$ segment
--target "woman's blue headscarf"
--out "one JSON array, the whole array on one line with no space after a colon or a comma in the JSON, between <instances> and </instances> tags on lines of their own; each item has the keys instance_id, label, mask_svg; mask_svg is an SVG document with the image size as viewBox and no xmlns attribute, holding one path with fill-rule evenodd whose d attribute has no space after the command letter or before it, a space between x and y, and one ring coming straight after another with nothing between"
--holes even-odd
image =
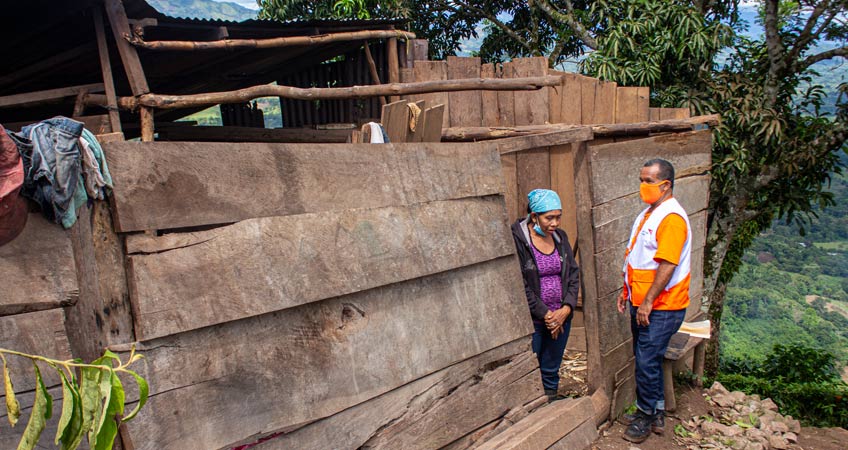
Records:
<instances>
[{"instance_id":1,"label":"woman's blue headscarf","mask_svg":"<svg viewBox=\"0 0 848 450\"><path fill-rule=\"evenodd\" d=\"M562 208L561 201L556 192L548 189L537 189L532 191L528 194L529 206L531 212L538 213L542 213L554 210L561 210Z\"/></svg>"}]
</instances>

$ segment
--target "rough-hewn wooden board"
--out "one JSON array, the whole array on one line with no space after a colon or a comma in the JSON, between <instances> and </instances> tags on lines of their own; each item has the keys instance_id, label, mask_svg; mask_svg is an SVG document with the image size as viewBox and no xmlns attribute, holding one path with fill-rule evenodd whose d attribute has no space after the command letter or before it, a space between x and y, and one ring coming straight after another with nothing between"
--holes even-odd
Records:
<instances>
[{"instance_id":1,"label":"rough-hewn wooden board","mask_svg":"<svg viewBox=\"0 0 848 450\"><path fill-rule=\"evenodd\" d=\"M599 321L599 334L603 337L600 342L601 353L606 353L632 337L631 336L629 312L626 309L624 314L620 314L617 310L617 299L621 289L619 289L601 298L598 303Z\"/></svg>"},{"instance_id":2,"label":"rough-hewn wooden board","mask_svg":"<svg viewBox=\"0 0 848 450\"><path fill-rule=\"evenodd\" d=\"M618 143L592 146L592 156L596 170L591 174L594 186L593 205L597 205L632 193L634 184L638 185L638 175L645 161L652 158L662 158L671 162L677 171L692 168L701 168L708 171L711 160L711 149L712 135L710 130L670 134ZM633 183L621 182L632 176Z\"/></svg>"},{"instance_id":3,"label":"rough-hewn wooden board","mask_svg":"<svg viewBox=\"0 0 848 450\"><path fill-rule=\"evenodd\" d=\"M381 122L391 143L401 143L406 142L409 134L409 108L406 100L401 100L382 106Z\"/></svg>"},{"instance_id":4,"label":"rough-hewn wooden board","mask_svg":"<svg viewBox=\"0 0 848 450\"><path fill-rule=\"evenodd\" d=\"M482 126L499 126L498 98L498 91L482 91ZM480 76L483 78L496 78L494 65L491 63L481 65L481 72Z\"/></svg>"},{"instance_id":5,"label":"rough-hewn wooden board","mask_svg":"<svg viewBox=\"0 0 848 450\"><path fill-rule=\"evenodd\" d=\"M153 392L144 412L127 425L132 436L158 436L155 442L133 439L136 449L184 448L187 442L197 448L220 448L247 437L273 430L290 429L329 416L439 370L529 334L532 330L527 314L516 258L511 256L416 280L408 281L269 314L158 339L139 347L146 357L139 372L149 380Z\"/></svg>"},{"instance_id":6,"label":"rough-hewn wooden board","mask_svg":"<svg viewBox=\"0 0 848 450\"><path fill-rule=\"evenodd\" d=\"M100 356L107 345L135 341L127 283L123 238L115 233L107 203L98 201L80 208L78 212L79 219L69 232L73 243L74 257L80 290L80 299L76 305L65 309L68 338L74 356L90 361Z\"/></svg>"},{"instance_id":7,"label":"rough-hewn wooden board","mask_svg":"<svg viewBox=\"0 0 848 450\"><path fill-rule=\"evenodd\" d=\"M661 118L661 112L662 108L649 107L649 119L651 122L663 120Z\"/></svg>"},{"instance_id":8,"label":"rough-hewn wooden board","mask_svg":"<svg viewBox=\"0 0 848 450\"><path fill-rule=\"evenodd\" d=\"M515 118L514 97L514 91L497 91L498 105L498 122L500 126L515 126L516 124ZM499 78L515 78L514 70L511 63L505 63L500 67L498 75Z\"/></svg>"},{"instance_id":9,"label":"rough-hewn wooden board","mask_svg":"<svg viewBox=\"0 0 848 450\"><path fill-rule=\"evenodd\" d=\"M64 313L62 309L52 309L48 310L0 317L0 348L62 360L67 360L72 358L65 330ZM35 378L31 360L13 355L7 355L6 357L16 393L34 390L35 386ZM61 383L55 371L47 370L41 370L46 386L53 386ZM5 398L4 394L0 398Z\"/></svg>"},{"instance_id":10,"label":"rough-hewn wooden board","mask_svg":"<svg viewBox=\"0 0 848 450\"><path fill-rule=\"evenodd\" d=\"M592 193L592 185L591 181L592 163L588 146L585 142L574 145L575 197L577 208L575 212L577 217L578 247L577 253L581 270L581 286L582 308L586 332L587 348L587 366L589 386L592 391L603 389L607 392L611 392L602 376L598 312L598 299L594 253L593 224L591 203Z\"/></svg>"},{"instance_id":11,"label":"rough-hewn wooden board","mask_svg":"<svg viewBox=\"0 0 848 450\"><path fill-rule=\"evenodd\" d=\"M619 289L623 286L622 271L624 260L624 253L627 238L623 241L620 246L614 246L595 255L595 263L598 270L598 291L601 296L605 296ZM703 242L696 241L693 235L692 256L697 251L703 249ZM700 214L695 217L704 217L704 215ZM690 274L693 268L690 263Z\"/></svg>"},{"instance_id":12,"label":"rough-hewn wooden board","mask_svg":"<svg viewBox=\"0 0 848 450\"><path fill-rule=\"evenodd\" d=\"M550 147L551 185L551 189L559 194L563 207L563 214L561 228L566 231L572 248L576 243L577 235L577 220L575 212L577 208L575 196L575 181L573 159L572 145L569 144Z\"/></svg>"},{"instance_id":13,"label":"rough-hewn wooden board","mask_svg":"<svg viewBox=\"0 0 848 450\"><path fill-rule=\"evenodd\" d=\"M690 113L689 108L661 108L660 114L662 120L675 119L684 119L690 117Z\"/></svg>"},{"instance_id":14,"label":"rough-hewn wooden board","mask_svg":"<svg viewBox=\"0 0 848 450\"><path fill-rule=\"evenodd\" d=\"M611 417L616 418L620 417L626 409L633 405L636 400L636 387L634 377L631 375L618 383L614 391L611 409Z\"/></svg>"},{"instance_id":15,"label":"rough-hewn wooden board","mask_svg":"<svg viewBox=\"0 0 848 450\"><path fill-rule=\"evenodd\" d=\"M650 120L650 87L637 87L637 97L636 122L646 122Z\"/></svg>"},{"instance_id":16,"label":"rough-hewn wooden board","mask_svg":"<svg viewBox=\"0 0 848 450\"><path fill-rule=\"evenodd\" d=\"M123 4L120 0L106 0L105 5L106 11L117 47L131 88L134 95L141 95L149 92L148 84L135 47L131 45L125 37L131 35L131 31Z\"/></svg>"},{"instance_id":17,"label":"rough-hewn wooden board","mask_svg":"<svg viewBox=\"0 0 848 450\"><path fill-rule=\"evenodd\" d=\"M443 80L448 79L447 64L445 61L436 61L416 60L414 64L414 76L416 82ZM437 93L422 94L417 98L426 100L426 106L429 107L441 104L445 106L445 112L442 126L446 128L451 126L449 119L449 100L447 92L439 92Z\"/></svg>"},{"instance_id":18,"label":"rough-hewn wooden board","mask_svg":"<svg viewBox=\"0 0 848 450\"><path fill-rule=\"evenodd\" d=\"M128 251L149 253L130 255L130 275L137 339L146 340L288 308L462 267L512 254L514 246L502 214L504 206L501 195L428 203L406 207L391 207L363 210L349 210L245 220L230 226L192 233L173 233L161 237L133 236L128 237Z\"/></svg>"},{"instance_id":19,"label":"rough-hewn wooden board","mask_svg":"<svg viewBox=\"0 0 848 450\"><path fill-rule=\"evenodd\" d=\"M580 84L581 124L594 124L595 104L596 92L600 83L599 80L589 77L579 77L578 80Z\"/></svg>"},{"instance_id":20,"label":"rough-hewn wooden board","mask_svg":"<svg viewBox=\"0 0 848 450\"><path fill-rule=\"evenodd\" d=\"M525 352L518 356L501 370L488 372L483 368L476 375L448 395L440 397L435 392L428 392L415 400L415 408L403 416L398 417L371 439L364 444L364 448L383 449L428 449L441 448L502 414L543 394L536 356L531 352Z\"/></svg>"},{"instance_id":21,"label":"rough-hewn wooden board","mask_svg":"<svg viewBox=\"0 0 848 450\"><path fill-rule=\"evenodd\" d=\"M420 140L420 142L440 142L441 140L443 117L445 113L445 105L440 104L429 108L426 108L421 115L418 126L422 130L419 132L415 132L416 140Z\"/></svg>"},{"instance_id":22,"label":"rough-hewn wooden board","mask_svg":"<svg viewBox=\"0 0 848 450\"><path fill-rule=\"evenodd\" d=\"M582 98L581 88L583 84L580 79L580 75L569 73L563 74L563 82L560 89L562 90L560 97L561 102L560 113L557 123L574 124L582 124L582 110L581 106Z\"/></svg>"},{"instance_id":23,"label":"rough-hewn wooden board","mask_svg":"<svg viewBox=\"0 0 848 450\"><path fill-rule=\"evenodd\" d=\"M169 126L165 123L157 125L157 141L227 142L250 142L295 143L345 143L353 130L318 130L310 128L259 128L236 126Z\"/></svg>"},{"instance_id":24,"label":"rough-hewn wooden board","mask_svg":"<svg viewBox=\"0 0 848 450\"><path fill-rule=\"evenodd\" d=\"M548 450L573 450L590 448L591 444L598 438L598 433L594 421L590 418L584 422L564 437L548 448Z\"/></svg>"},{"instance_id":25,"label":"rough-hewn wooden board","mask_svg":"<svg viewBox=\"0 0 848 450\"><path fill-rule=\"evenodd\" d=\"M637 194L633 194L593 208L596 223L595 234L595 250L601 252L614 248L624 249L629 238L633 223L637 216L647 205L643 203ZM693 177L684 179L677 182L675 190L675 196L679 201L686 200L688 204L694 204L704 209L707 202L703 189L708 189L709 183L708 179L697 180ZM693 243L703 242L706 225L697 209L689 214L693 233ZM684 180L692 180L692 183L680 183ZM694 201L688 199L695 197ZM684 207L688 212L691 210Z\"/></svg>"},{"instance_id":26,"label":"rough-hewn wooden board","mask_svg":"<svg viewBox=\"0 0 848 450\"><path fill-rule=\"evenodd\" d=\"M545 88L534 91L518 91L514 92L515 125L539 125L547 123L549 119L548 92ZM515 58L511 63L513 68L515 77L520 77L543 76L547 74L547 59L543 57Z\"/></svg>"},{"instance_id":27,"label":"rough-hewn wooden board","mask_svg":"<svg viewBox=\"0 0 848 450\"><path fill-rule=\"evenodd\" d=\"M530 398L539 396L541 388L535 366L529 373L525 373L536 357L529 351L529 339L522 338L451 366L343 411L256 446L255 450L277 450L287 449L320 450L331 448L359 448L371 439L392 437L386 435L388 425L408 422L411 418L420 416L435 417L434 413L443 413L442 404L453 404L460 399L477 412L473 414L458 417L450 413L441 419L451 418L465 423L498 417L511 408L522 403L522 398L526 398L528 383L532 378ZM418 437L426 439L439 438L426 433Z\"/></svg>"},{"instance_id":28,"label":"rough-hewn wooden board","mask_svg":"<svg viewBox=\"0 0 848 450\"><path fill-rule=\"evenodd\" d=\"M638 103L637 99L638 95L638 87L617 87L615 92L616 96L615 100L616 102L614 123L633 123L638 122Z\"/></svg>"},{"instance_id":29,"label":"rough-hewn wooden board","mask_svg":"<svg viewBox=\"0 0 848 450\"><path fill-rule=\"evenodd\" d=\"M563 87L565 82L565 78L563 78L560 84L556 86L551 86L544 88L548 92L549 120L550 123L561 123L561 114ZM548 75L557 75L562 77L566 73L548 68Z\"/></svg>"},{"instance_id":30,"label":"rough-hewn wooden board","mask_svg":"<svg viewBox=\"0 0 848 450\"><path fill-rule=\"evenodd\" d=\"M591 421L594 410L592 402L588 396L576 399L567 399L552 403L534 412L494 438L481 445L478 450L500 449L532 450L548 448L567 435L587 420Z\"/></svg>"},{"instance_id":31,"label":"rough-hewn wooden board","mask_svg":"<svg viewBox=\"0 0 848 450\"><path fill-rule=\"evenodd\" d=\"M73 253L70 237L60 226L49 222L39 213L33 213L28 216L26 225L20 235L8 244L0 247L0 284L2 291L0 298L0 316L55 308L76 303L79 295L76 273L73 263Z\"/></svg>"},{"instance_id":32,"label":"rough-hewn wooden board","mask_svg":"<svg viewBox=\"0 0 848 450\"><path fill-rule=\"evenodd\" d=\"M361 144L337 145L262 144L242 143L235 152L232 144L175 142L151 143L115 142L105 148L113 178L121 180L114 188L116 229L121 232L164 229L228 223L251 218L345 209L407 204L496 193L501 190L500 163L498 154L480 144L456 145L422 143L382 145Z\"/></svg>"},{"instance_id":33,"label":"rough-hewn wooden board","mask_svg":"<svg viewBox=\"0 0 848 450\"><path fill-rule=\"evenodd\" d=\"M602 357L604 362L603 367L603 376L607 382L612 384L616 379L616 374L626 367L634 357L633 350L632 339L628 339L623 342L608 352L602 353Z\"/></svg>"},{"instance_id":34,"label":"rough-hewn wooden board","mask_svg":"<svg viewBox=\"0 0 848 450\"><path fill-rule=\"evenodd\" d=\"M504 200L509 224L513 223L522 214L519 210L518 195L518 182L516 168L516 153L507 154L501 155L502 174L505 184Z\"/></svg>"},{"instance_id":35,"label":"rough-hewn wooden board","mask_svg":"<svg viewBox=\"0 0 848 450\"><path fill-rule=\"evenodd\" d=\"M482 96L481 91L462 91L458 92L450 92L448 96L450 104L450 126L482 126ZM448 79L481 78L481 59L478 57L465 57L447 56L447 71Z\"/></svg>"},{"instance_id":36,"label":"rough-hewn wooden board","mask_svg":"<svg viewBox=\"0 0 848 450\"><path fill-rule=\"evenodd\" d=\"M548 148L544 147L520 152L516 154L516 174L518 187L517 198L519 207L518 211L519 215L526 214L526 210L528 203L527 195L534 189L550 189L551 185L551 172L550 153Z\"/></svg>"},{"instance_id":37,"label":"rough-hewn wooden board","mask_svg":"<svg viewBox=\"0 0 848 450\"><path fill-rule=\"evenodd\" d=\"M588 141L592 139L593 135L590 127L575 126L573 127L567 127L554 131L500 139L493 139L485 142L485 144L495 147L500 154L518 152L552 146Z\"/></svg>"},{"instance_id":38,"label":"rough-hewn wooden board","mask_svg":"<svg viewBox=\"0 0 848 450\"><path fill-rule=\"evenodd\" d=\"M589 123L598 124L614 123L615 119L616 99L616 94L617 84L614 82L609 82L599 81L594 92L594 105L593 114Z\"/></svg>"}]
</instances>

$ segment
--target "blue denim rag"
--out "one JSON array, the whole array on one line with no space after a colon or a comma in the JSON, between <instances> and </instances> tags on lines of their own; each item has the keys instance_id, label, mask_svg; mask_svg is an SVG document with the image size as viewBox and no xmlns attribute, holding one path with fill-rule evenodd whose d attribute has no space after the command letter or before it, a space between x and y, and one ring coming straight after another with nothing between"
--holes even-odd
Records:
<instances>
[{"instance_id":1,"label":"blue denim rag","mask_svg":"<svg viewBox=\"0 0 848 450\"><path fill-rule=\"evenodd\" d=\"M72 208L77 191L81 174L80 151L78 141L84 127L83 123L59 116L23 128L20 135L30 142L31 146L18 147L24 157L25 173L25 183L21 194L39 203L46 217L55 222L67 227L66 213Z\"/></svg>"}]
</instances>

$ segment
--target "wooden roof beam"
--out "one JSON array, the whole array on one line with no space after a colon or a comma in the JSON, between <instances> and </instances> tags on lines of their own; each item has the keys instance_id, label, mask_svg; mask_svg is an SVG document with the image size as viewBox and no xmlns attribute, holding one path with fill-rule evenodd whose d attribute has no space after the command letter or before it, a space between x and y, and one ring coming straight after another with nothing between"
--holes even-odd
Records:
<instances>
[{"instance_id":1,"label":"wooden roof beam","mask_svg":"<svg viewBox=\"0 0 848 450\"><path fill-rule=\"evenodd\" d=\"M83 92L104 92L104 83L89 84L46 90L17 94L0 97L0 107L5 107L30 105L34 105L52 101L63 98L76 96Z\"/></svg>"},{"instance_id":2,"label":"wooden roof beam","mask_svg":"<svg viewBox=\"0 0 848 450\"><path fill-rule=\"evenodd\" d=\"M405 95L438 92L447 92L477 90L512 91L537 90L547 86L555 86L561 84L561 76L551 75L547 76L501 79L490 79L476 78L430 81L410 83L394 83L379 85L327 88L300 88L288 86L263 85L232 91L187 95L169 95L145 94L134 98L124 97L118 99L118 106L125 109L134 109L138 107L147 107L161 109L177 109L231 103L240 103L262 97L279 97L303 100L335 100L374 97L384 95ZM106 96L88 95L87 104L106 105Z\"/></svg>"},{"instance_id":3,"label":"wooden roof beam","mask_svg":"<svg viewBox=\"0 0 848 450\"><path fill-rule=\"evenodd\" d=\"M413 39L417 36L413 33L396 30L363 30L350 32L329 33L305 36L296 36L261 39L228 39L212 41L145 41L137 36L125 37L132 45L149 50L160 51L187 51L202 50L279 48L297 46L305 46L335 42L354 41L369 39L398 38L403 39Z\"/></svg>"}]
</instances>

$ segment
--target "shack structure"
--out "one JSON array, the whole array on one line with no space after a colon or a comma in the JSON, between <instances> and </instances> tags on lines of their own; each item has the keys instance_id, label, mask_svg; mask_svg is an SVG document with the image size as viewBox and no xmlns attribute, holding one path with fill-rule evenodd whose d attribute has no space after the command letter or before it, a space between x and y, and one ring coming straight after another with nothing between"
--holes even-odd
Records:
<instances>
[{"instance_id":1,"label":"shack structure","mask_svg":"<svg viewBox=\"0 0 848 450\"><path fill-rule=\"evenodd\" d=\"M394 29L401 21L361 21L292 23L199 21L164 17L141 0L83 0L49 12L45 27L67 31L67 40L46 39L32 66L8 66L0 77L0 118L8 128L62 113L82 120L100 136L116 186L110 200L82 207L77 224L67 232L33 212L22 235L0 249L0 347L62 359L96 357L106 348L126 353L133 342L146 357L139 370L151 384L150 402L136 419L120 427L121 444L127 449L220 449L267 439L253 448L587 448L601 423L613 419L634 400L633 361L628 319L614 311L624 248L631 222L641 208L636 175L644 160L660 156L677 168L675 195L689 213L694 236L690 320L699 316L709 178L712 116L690 118L687 109L649 108L650 91L547 69L544 58L519 59L500 65L482 64L477 57L427 61L426 43ZM525 213L527 192L536 188L554 188L564 200L564 227L578 253L583 286L568 348L587 354L587 396L545 405L529 337L532 330L508 224ZM15 446L33 401L32 371L22 360L9 360L24 413L17 428L0 427L0 448ZM282 97L283 129L261 129L243 102L270 93ZM211 103L239 104L224 127L198 127L172 121ZM393 143L367 144L358 126L368 120L381 120ZM3 42L24 42L38 35L24 25L5 31ZM46 2L36 0L12 7L17 18ZM60 380L45 376L53 398L61 402Z\"/></svg>"}]
</instances>

